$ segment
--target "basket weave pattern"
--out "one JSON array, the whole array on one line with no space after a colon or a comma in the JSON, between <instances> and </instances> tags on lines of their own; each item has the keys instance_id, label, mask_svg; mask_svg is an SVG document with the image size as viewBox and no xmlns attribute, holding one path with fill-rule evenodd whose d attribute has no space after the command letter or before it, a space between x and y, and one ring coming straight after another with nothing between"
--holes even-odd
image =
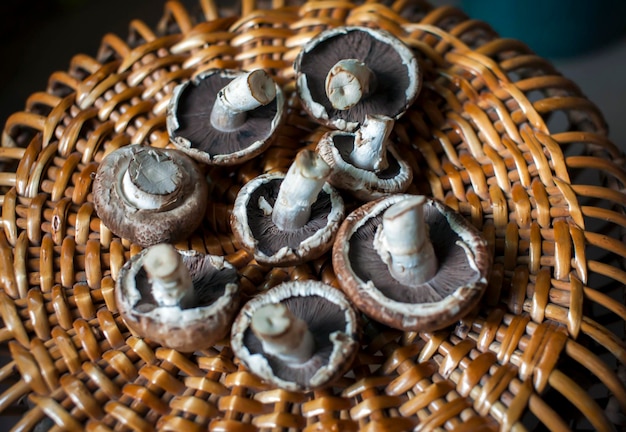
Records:
<instances>
[{"instance_id":1,"label":"basket weave pattern","mask_svg":"<svg viewBox=\"0 0 626 432\"><path fill-rule=\"evenodd\" d=\"M0 412L19 415L18 430L31 430L49 418L53 430L185 430L240 431L268 429L396 431L411 430L525 430L542 424L551 429L616 430L626 409L623 366L626 361L624 287L626 172L622 152L607 139L603 116L575 85L518 41L499 39L489 27L452 8L433 9L423 1L354 2L347 0L314 1L293 6L275 0L271 6L245 0L239 10L221 10L210 0L200 0L200 14L194 17L177 2L169 2L156 29L132 20L127 39L106 34L96 57L76 54L67 71L52 73L46 91L31 94L24 110L11 116L4 127L0 152L0 314L0 339L8 351L0 372ZM238 364L227 343L188 356L132 335L117 312L112 289L121 267L140 247L116 237L97 219L90 194L93 176L104 155L129 143L169 146L164 116L174 86L210 68L266 69L285 87L290 114L274 145L260 157L233 169L203 167L211 181L211 200L203 225L189 240L176 246L224 256L238 268L244 292L249 297L289 279L317 279L338 287L329 254L311 263L279 269L258 264L234 242L227 219L240 186L262 173L286 170L299 149L314 146L325 131L304 114L295 95L292 63L303 44L324 29L341 25L369 26L388 30L416 51L424 74L424 87L416 103L396 125L392 137L416 174L409 192L434 196L458 211L482 231L495 257L487 293L478 308L454 327L431 333L405 333L366 323L360 351L351 370L331 388L304 394L271 388Z\"/></svg>"}]
</instances>

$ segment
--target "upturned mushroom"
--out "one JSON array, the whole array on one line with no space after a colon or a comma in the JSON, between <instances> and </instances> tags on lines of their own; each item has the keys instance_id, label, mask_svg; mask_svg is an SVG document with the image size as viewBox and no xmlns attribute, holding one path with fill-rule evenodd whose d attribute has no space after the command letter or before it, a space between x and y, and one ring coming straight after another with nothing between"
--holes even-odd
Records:
<instances>
[{"instance_id":1,"label":"upturned mushroom","mask_svg":"<svg viewBox=\"0 0 626 432\"><path fill-rule=\"evenodd\" d=\"M367 114L376 114L383 115L396 119L400 117L417 97L421 86L421 77L417 60L410 48L386 31L362 27L340 27L324 31L307 43L296 58L295 65L297 91L306 111L321 124L337 129L351 131L364 121Z\"/></svg>"},{"instance_id":2,"label":"upturned mushroom","mask_svg":"<svg viewBox=\"0 0 626 432\"><path fill-rule=\"evenodd\" d=\"M192 80L181 84L175 88L167 110L167 129L171 140L175 146L196 160L212 165L230 165L242 163L262 153L270 144L283 116L284 97L280 86L264 71L259 69L248 72L214 69L201 74Z\"/></svg>"},{"instance_id":3,"label":"upturned mushroom","mask_svg":"<svg viewBox=\"0 0 626 432\"><path fill-rule=\"evenodd\" d=\"M402 159L395 147L388 139L393 127L394 121L390 117L367 114L363 123L355 132L332 131L325 134L318 143L316 150L322 158L331 168L331 173L327 181L337 188L347 190L359 199L368 201L388 194L404 192L409 186L413 178L411 169L407 162Z\"/></svg>"},{"instance_id":4,"label":"upturned mushroom","mask_svg":"<svg viewBox=\"0 0 626 432\"><path fill-rule=\"evenodd\" d=\"M115 294L117 306L128 327L139 336L147 338L164 346L184 352L190 352L208 348L228 335L240 302L238 276L236 269L221 257L201 254L194 251L178 251L170 245L160 244L143 250L131 258L122 268L117 281Z\"/></svg>"},{"instance_id":5,"label":"upturned mushroom","mask_svg":"<svg viewBox=\"0 0 626 432\"><path fill-rule=\"evenodd\" d=\"M231 347L234 353L249 370L263 379L281 388L292 391L308 391L327 386L345 373L350 367L359 347L357 314L341 291L318 281L307 280L285 282L254 298L242 308L233 325L231 335Z\"/></svg>"},{"instance_id":6,"label":"upturned mushroom","mask_svg":"<svg viewBox=\"0 0 626 432\"><path fill-rule=\"evenodd\" d=\"M188 237L201 224L207 204L208 188L205 178L194 162L184 154L174 149L161 149L139 145L130 145L116 150L105 157L98 168L93 185L93 201L98 216L107 228L116 235L144 247L160 243L175 243Z\"/></svg>"},{"instance_id":7,"label":"upturned mushroom","mask_svg":"<svg viewBox=\"0 0 626 432\"><path fill-rule=\"evenodd\" d=\"M327 164L316 153L309 150L299 152L286 175L279 173L262 175L248 182L240 191L235 201L231 219L231 227L236 238L244 249L252 253L258 262L280 266L295 265L318 257L331 248L335 235L344 216L344 205L340 195L326 180L330 170Z\"/></svg>"},{"instance_id":8,"label":"upturned mushroom","mask_svg":"<svg viewBox=\"0 0 626 432\"><path fill-rule=\"evenodd\" d=\"M443 328L460 319L476 305L485 291L491 264L490 252L481 234L459 214L438 201L421 196L397 194L369 202L348 215L339 232L333 248L333 265L342 289L357 308L370 317L391 327L411 331L430 331Z\"/></svg>"}]
</instances>

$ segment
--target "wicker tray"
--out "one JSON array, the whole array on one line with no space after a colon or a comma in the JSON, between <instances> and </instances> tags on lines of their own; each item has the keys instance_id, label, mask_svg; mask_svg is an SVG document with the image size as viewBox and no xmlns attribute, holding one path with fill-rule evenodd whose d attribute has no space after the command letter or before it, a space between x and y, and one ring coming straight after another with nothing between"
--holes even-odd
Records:
<instances>
[{"instance_id":1,"label":"wicker tray","mask_svg":"<svg viewBox=\"0 0 626 432\"><path fill-rule=\"evenodd\" d=\"M626 311L623 300L626 272L621 268L626 251L623 240L626 172L622 152L607 139L603 116L575 85L518 41L499 39L489 27L450 7L434 9L422 1L352 2L348 0L329 0L290 6L278 0L267 6L244 0L240 10L221 10L210 0L201 0L195 17L176 2L169 2L156 29L134 20L126 39L111 34L104 37L97 56L76 55L67 71L51 74L47 90L30 95L24 110L11 116L4 127L0 152L0 202L2 206L0 240L0 337L5 353L0 375L0 413L18 416L17 430L126 430L229 431L301 429L312 430L479 430L568 429L610 430L624 427L626 346L622 340ZM488 291L479 307L455 327L432 333L403 333L371 323L365 327L361 350L351 370L334 387L304 395L271 388L240 366L226 343L188 356L131 335L116 310L112 289L120 268L140 248L112 235L95 215L90 192L93 175L104 155L131 142L166 147L165 110L174 86L211 67L266 68L284 86L290 101L289 118L277 141L264 155L235 169L205 168L212 182L210 206L203 225L188 242L176 246L226 256L239 270L248 297L286 280L313 278L337 285L328 254L312 263L290 268L267 268L256 263L233 242L227 218L237 192L243 183L264 172L285 171L299 147L314 146L323 131L303 114L295 97L292 63L301 46L322 29L347 24L385 28L418 52L424 73L424 88L417 102L395 127L394 136L416 174L410 192L435 196L463 214L485 234L495 258Z\"/></svg>"}]
</instances>

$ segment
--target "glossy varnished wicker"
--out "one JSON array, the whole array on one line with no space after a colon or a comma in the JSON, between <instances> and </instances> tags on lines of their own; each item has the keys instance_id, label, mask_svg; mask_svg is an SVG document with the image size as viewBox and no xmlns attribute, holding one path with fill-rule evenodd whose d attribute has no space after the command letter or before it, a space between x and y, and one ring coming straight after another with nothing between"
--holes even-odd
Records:
<instances>
[{"instance_id":1,"label":"glossy varnished wicker","mask_svg":"<svg viewBox=\"0 0 626 432\"><path fill-rule=\"evenodd\" d=\"M539 429L622 429L626 407L623 366L626 361L624 287L625 172L623 154L607 138L602 115L574 84L516 40L499 39L489 27L452 8L433 9L422 1L354 2L347 0L312 1L302 5L263 4L247 0L236 10L220 9L210 0L201 0L196 15L175 2L168 3L156 29L132 20L127 38L106 34L96 56L75 55L68 70L51 74L47 89L29 96L24 111L13 114L4 127L0 152L0 195L2 230L0 234L0 338L5 349L0 374L0 412L18 417L17 430L40 428L99 431L120 430L233 431L298 429L351 431ZM295 96L292 63L303 44L323 29L346 24L386 28L416 51L425 75L420 98L395 127L392 136L416 173L410 193L423 193L445 201L483 231L495 258L487 292L479 307L455 327L432 333L404 333L366 322L361 349L350 371L334 387L303 395L269 387L239 364L226 343L188 356L130 334L116 309L112 290L121 267L139 248L107 231L94 212L91 193L92 177L105 154L130 143L168 146L164 112L175 85L213 67L266 68L286 88L290 113L274 145L263 155L234 169L204 167L211 180L211 201L203 226L181 247L224 256L238 268L247 297L290 279L319 279L338 287L329 255L297 267L271 268L258 264L233 242L227 218L241 184L264 172L286 170L299 147L313 146L324 131L304 115Z\"/></svg>"}]
</instances>

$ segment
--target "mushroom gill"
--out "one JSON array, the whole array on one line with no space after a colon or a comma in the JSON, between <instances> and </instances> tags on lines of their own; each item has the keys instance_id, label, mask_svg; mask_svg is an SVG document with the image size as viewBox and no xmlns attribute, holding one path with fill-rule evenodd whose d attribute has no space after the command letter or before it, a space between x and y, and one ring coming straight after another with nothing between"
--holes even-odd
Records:
<instances>
[{"instance_id":1,"label":"mushroom gill","mask_svg":"<svg viewBox=\"0 0 626 432\"><path fill-rule=\"evenodd\" d=\"M232 267L215 267L213 263L204 256L200 254L185 254L181 256L183 265L187 268L190 274L193 288L193 303L188 302L179 305L182 310L207 306L214 303L217 299L223 297L227 284L238 284L238 275L236 269ZM145 268L141 267L135 276L135 285L138 290L140 295L140 299L135 306L136 310L140 312L148 312L159 306L159 305L152 292L150 280Z\"/></svg>"},{"instance_id":2,"label":"mushroom gill","mask_svg":"<svg viewBox=\"0 0 626 432\"><path fill-rule=\"evenodd\" d=\"M326 180L330 170L329 166L313 151L306 149L299 152L286 174L276 173L264 174L255 178L244 185L237 195L230 220L234 236L243 248L254 254L255 259L261 263L285 266L299 264L307 260L315 259L331 248L335 235L344 216L344 205L341 196Z\"/></svg>"},{"instance_id":3,"label":"mushroom gill","mask_svg":"<svg viewBox=\"0 0 626 432\"><path fill-rule=\"evenodd\" d=\"M229 83L231 79L214 73L210 79L199 79L194 81L184 90L180 94L175 116L178 122L178 127L173 135L177 137L184 137L192 147L214 155L226 155L235 153L245 150L263 137L268 137L272 129L272 120L278 112L277 99L273 100L268 104L247 112L246 125L232 131L221 131L211 126L211 116L215 100L221 89Z\"/></svg>"},{"instance_id":4,"label":"mushroom gill","mask_svg":"<svg viewBox=\"0 0 626 432\"><path fill-rule=\"evenodd\" d=\"M333 350L332 334L340 329L342 330L346 328L345 314L338 305L320 296L314 295L304 299L300 297L291 297L281 301L294 315L305 322L313 337L314 343L313 355L306 361L300 364L287 363L276 356L266 356L261 343L250 327L244 332L244 343L247 347L251 355L258 354L265 355L274 375L283 380L298 383L308 383L323 365L328 364Z\"/></svg>"},{"instance_id":5,"label":"mushroom gill","mask_svg":"<svg viewBox=\"0 0 626 432\"><path fill-rule=\"evenodd\" d=\"M132 257L120 270L115 289L115 298L117 307L126 324L134 333L170 348L185 352L190 352L208 348L225 336L230 331L230 325L239 309L240 295L239 277L235 268L222 257L202 254L195 251L180 251L168 244L159 244L143 250Z\"/></svg>"},{"instance_id":6,"label":"mushroom gill","mask_svg":"<svg viewBox=\"0 0 626 432\"><path fill-rule=\"evenodd\" d=\"M414 331L432 331L448 326L469 312L478 302L485 291L491 264L491 252L478 230L457 213L442 203L422 196L396 193L365 204L352 212L342 224L333 247L333 266L342 289L358 309L375 320L398 329Z\"/></svg>"},{"instance_id":7,"label":"mushroom gill","mask_svg":"<svg viewBox=\"0 0 626 432\"><path fill-rule=\"evenodd\" d=\"M302 227L291 230L282 230L272 221L272 214L266 214L257 204L262 196L270 206L274 206L282 180L275 179L260 186L251 194L249 202L252 204L247 207L248 218L251 232L258 242L258 249L268 256L272 256L285 246L296 250L303 240L309 238L327 225L327 218L331 204L331 199L329 194L323 190L319 192L317 199L312 205L310 218Z\"/></svg>"},{"instance_id":8,"label":"mushroom gill","mask_svg":"<svg viewBox=\"0 0 626 432\"><path fill-rule=\"evenodd\" d=\"M387 264L383 262L376 250L373 240L378 227L382 224L382 214L370 218L363 225L358 228L349 241L349 258L355 275L364 281L371 281L377 289L389 298L401 303L430 303L440 301L457 290L459 286L475 284L481 277L475 266L468 257L467 250L460 245L461 239L451 228L448 220L438 211L429 205L424 207L424 217L429 227L430 240L433 244L438 264L438 270L433 278L414 287L409 287L396 280L391 274Z\"/></svg>"},{"instance_id":9,"label":"mushroom gill","mask_svg":"<svg viewBox=\"0 0 626 432\"><path fill-rule=\"evenodd\" d=\"M343 130L352 130L365 120L366 114L380 114L395 118L399 118L416 97L420 87L419 71L416 59L411 50L398 39L388 32L364 27L344 27L325 31L307 43L298 56L295 63L298 92L306 110L321 123Z\"/></svg>"}]
</instances>

